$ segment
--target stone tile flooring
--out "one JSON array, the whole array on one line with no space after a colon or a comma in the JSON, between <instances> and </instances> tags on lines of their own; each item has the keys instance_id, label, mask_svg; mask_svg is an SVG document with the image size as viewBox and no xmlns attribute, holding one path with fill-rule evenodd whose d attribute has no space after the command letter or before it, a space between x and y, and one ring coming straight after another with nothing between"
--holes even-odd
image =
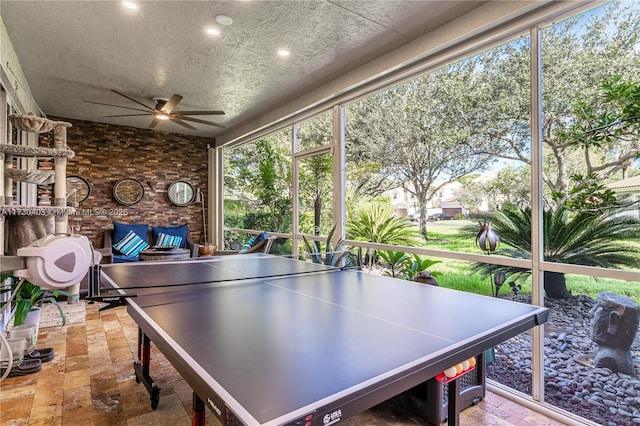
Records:
<instances>
[{"instance_id":1,"label":"stone tile flooring","mask_svg":"<svg viewBox=\"0 0 640 426\"><path fill-rule=\"evenodd\" d=\"M98 313L98 305L87 305L86 323L41 329L37 347L54 347L55 360L44 364L41 372L27 376L10 378L0 384L0 425L189 425L192 399L192 391L158 350L152 352L152 375L162 389L159 407L155 410L151 409L148 395L144 385L136 383L133 373L132 363L137 355L137 326L122 307ZM486 398L478 405L461 412L461 424L465 426L505 425L558 425L562 424L489 392ZM424 423L394 412L383 404L342 423L349 426L390 425L419 425ZM220 425L213 415L207 416L207 424Z\"/></svg>"}]
</instances>

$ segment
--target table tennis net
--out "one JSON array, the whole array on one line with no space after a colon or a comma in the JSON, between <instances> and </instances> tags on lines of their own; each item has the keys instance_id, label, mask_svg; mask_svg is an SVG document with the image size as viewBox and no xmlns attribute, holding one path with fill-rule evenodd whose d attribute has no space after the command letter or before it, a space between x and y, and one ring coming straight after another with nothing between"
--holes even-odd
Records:
<instances>
[{"instance_id":1,"label":"table tennis net","mask_svg":"<svg viewBox=\"0 0 640 426\"><path fill-rule=\"evenodd\" d=\"M310 256L305 254L280 256L256 254L202 258L192 261L156 262L140 262L129 268L103 268L106 273L107 286L101 286L99 291L128 290L159 288L230 284L239 284L246 281L251 281L323 273L329 273L359 267L351 262L345 261L345 257L337 257L335 253L315 253ZM330 263L340 259L337 265Z\"/></svg>"}]
</instances>

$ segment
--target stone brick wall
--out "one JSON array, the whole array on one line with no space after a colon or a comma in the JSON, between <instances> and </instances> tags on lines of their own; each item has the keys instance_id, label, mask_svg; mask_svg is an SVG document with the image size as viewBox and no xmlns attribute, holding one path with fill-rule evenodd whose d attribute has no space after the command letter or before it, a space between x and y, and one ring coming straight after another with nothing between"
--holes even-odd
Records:
<instances>
[{"instance_id":1,"label":"stone brick wall","mask_svg":"<svg viewBox=\"0 0 640 426\"><path fill-rule=\"evenodd\" d=\"M183 207L174 206L167 197L168 186L174 181L183 179L207 194L207 144L213 145L213 139L167 133L150 129L142 129L63 118L48 118L70 122L73 126L68 129L68 144L76 156L68 161L67 174L80 176L88 180L91 186L91 196L79 206L76 215L69 218L69 226L80 226L80 232L88 237L97 249L103 247L103 230L111 228L113 221L125 223L144 223L162 226L188 224L192 239L198 243L202 241L203 226L202 206L198 203ZM124 206L115 201L112 191L115 183L123 177L135 178L143 184L145 193L138 205ZM53 142L44 137L40 143L44 146Z\"/></svg>"}]
</instances>

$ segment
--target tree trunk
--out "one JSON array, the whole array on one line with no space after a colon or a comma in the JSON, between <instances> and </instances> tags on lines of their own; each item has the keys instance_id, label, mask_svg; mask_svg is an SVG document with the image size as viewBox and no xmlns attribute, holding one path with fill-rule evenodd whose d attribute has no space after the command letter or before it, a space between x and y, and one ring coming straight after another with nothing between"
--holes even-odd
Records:
<instances>
[{"instance_id":1,"label":"tree trunk","mask_svg":"<svg viewBox=\"0 0 640 426\"><path fill-rule=\"evenodd\" d=\"M428 241L427 228L427 221L426 219L427 215L426 210L421 213L419 220L420 233L421 233L425 241Z\"/></svg>"},{"instance_id":2,"label":"tree trunk","mask_svg":"<svg viewBox=\"0 0 640 426\"><path fill-rule=\"evenodd\" d=\"M321 217L322 201L321 197L317 196L316 197L314 201L314 235L318 236L319 234L320 236L321 226Z\"/></svg>"},{"instance_id":3,"label":"tree trunk","mask_svg":"<svg viewBox=\"0 0 640 426\"><path fill-rule=\"evenodd\" d=\"M554 299L563 299L570 298L571 294L568 290L566 286L566 282L565 275L562 273L548 271L544 271L544 288L546 297Z\"/></svg>"}]
</instances>

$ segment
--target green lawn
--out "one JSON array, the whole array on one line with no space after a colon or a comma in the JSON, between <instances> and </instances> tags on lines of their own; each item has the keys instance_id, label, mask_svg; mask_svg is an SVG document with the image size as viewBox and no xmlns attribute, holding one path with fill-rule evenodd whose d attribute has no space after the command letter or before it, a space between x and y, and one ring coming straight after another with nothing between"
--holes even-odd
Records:
<instances>
[{"instance_id":1,"label":"green lawn","mask_svg":"<svg viewBox=\"0 0 640 426\"><path fill-rule=\"evenodd\" d=\"M442 222L436 225L429 222L427 224L427 234L428 240L425 244L426 247L451 251L469 253L480 253L480 250L476 244L474 226L474 222L463 220L452 221ZM479 227L475 223L475 229L479 231Z\"/></svg>"},{"instance_id":2,"label":"green lawn","mask_svg":"<svg viewBox=\"0 0 640 426\"><path fill-rule=\"evenodd\" d=\"M464 227L473 227L475 223L468 221L450 221L445 224L441 223L435 225L427 223L427 233L429 240L425 242L424 247L466 253L481 253L475 242L475 232ZM479 274L472 274L470 262L446 259L437 259L443 262L433 266L430 270L443 273L437 279L441 286L464 291L487 295L491 295L492 288L490 279ZM628 297L640 304L640 283L572 275L567 275L567 286L573 295L586 295L595 299L601 291L607 291ZM517 281L523 287L520 294L525 295L531 293L531 282L529 278ZM499 294L506 295L511 293L511 289L506 282L502 287Z\"/></svg>"}]
</instances>

